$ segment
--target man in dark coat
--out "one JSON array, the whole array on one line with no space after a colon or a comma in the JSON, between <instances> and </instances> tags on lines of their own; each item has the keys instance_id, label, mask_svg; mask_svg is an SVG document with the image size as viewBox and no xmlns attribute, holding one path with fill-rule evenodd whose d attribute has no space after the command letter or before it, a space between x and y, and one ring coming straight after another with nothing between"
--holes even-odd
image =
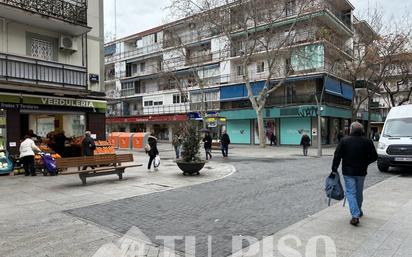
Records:
<instances>
[{"instance_id":1,"label":"man in dark coat","mask_svg":"<svg viewBox=\"0 0 412 257\"><path fill-rule=\"evenodd\" d=\"M229 144L231 143L230 140L229 135L225 132L227 131L223 131L220 139L222 154L224 158L227 158L228 156L228 152Z\"/></svg>"},{"instance_id":2,"label":"man in dark coat","mask_svg":"<svg viewBox=\"0 0 412 257\"><path fill-rule=\"evenodd\" d=\"M96 148L96 146L94 140L91 136L91 132L90 131L86 131L85 133L85 137L82 142L82 148L84 157L85 156L92 156L94 155L94 151ZM82 170L86 170L88 166L84 166ZM94 169L94 166L89 166L93 169Z\"/></svg>"},{"instance_id":3,"label":"man in dark coat","mask_svg":"<svg viewBox=\"0 0 412 257\"><path fill-rule=\"evenodd\" d=\"M277 138L275 134L273 133L275 132L271 132L270 139L270 146L274 145L275 147L277 144Z\"/></svg>"},{"instance_id":4,"label":"man in dark coat","mask_svg":"<svg viewBox=\"0 0 412 257\"><path fill-rule=\"evenodd\" d=\"M337 135L338 144L339 143L340 143L343 138L344 138L344 134L342 130L341 129Z\"/></svg>"},{"instance_id":5,"label":"man in dark coat","mask_svg":"<svg viewBox=\"0 0 412 257\"><path fill-rule=\"evenodd\" d=\"M148 170L150 173L152 163L156 157L159 153L157 146L157 141L155 137L149 136L148 141L149 147L150 145L150 150L146 153L149 155ZM156 168L155 169L156 171Z\"/></svg>"},{"instance_id":6,"label":"man in dark coat","mask_svg":"<svg viewBox=\"0 0 412 257\"><path fill-rule=\"evenodd\" d=\"M212 149L212 139L209 133L207 132L205 135L205 136L202 141L204 142L204 147L206 155L206 160L211 159L212 159L211 151Z\"/></svg>"},{"instance_id":7,"label":"man in dark coat","mask_svg":"<svg viewBox=\"0 0 412 257\"><path fill-rule=\"evenodd\" d=\"M300 145L303 147L303 155L306 156L308 155L308 149L311 144L311 140L309 136L305 133L304 133L301 139Z\"/></svg>"},{"instance_id":8,"label":"man in dark coat","mask_svg":"<svg viewBox=\"0 0 412 257\"><path fill-rule=\"evenodd\" d=\"M363 125L357 122L351 123L350 135L342 139L335 151L332 168L333 172L337 173L341 161L342 159L342 172L345 184L346 196L349 204L350 212L352 216L350 223L356 227L359 223L359 218L363 216L362 208L363 198L363 189L368 166L377 160L377 153L373 142L369 139L362 136L363 132Z\"/></svg>"}]
</instances>

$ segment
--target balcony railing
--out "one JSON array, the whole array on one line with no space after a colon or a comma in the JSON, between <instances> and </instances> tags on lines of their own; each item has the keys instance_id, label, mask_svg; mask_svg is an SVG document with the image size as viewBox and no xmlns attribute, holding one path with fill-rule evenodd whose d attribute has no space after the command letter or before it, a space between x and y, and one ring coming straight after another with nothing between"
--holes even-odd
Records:
<instances>
[{"instance_id":1,"label":"balcony railing","mask_svg":"<svg viewBox=\"0 0 412 257\"><path fill-rule=\"evenodd\" d=\"M20 82L39 85L64 86L68 86L86 88L87 84L86 68L77 66L67 65L59 63L46 61L27 57L17 56L0 53L0 81Z\"/></svg>"},{"instance_id":2,"label":"balcony railing","mask_svg":"<svg viewBox=\"0 0 412 257\"><path fill-rule=\"evenodd\" d=\"M57 19L74 24L83 26L87 26L87 1L83 0L73 0L69 1L65 0L0 0L0 4L3 4L30 12L51 17Z\"/></svg>"},{"instance_id":3,"label":"balcony railing","mask_svg":"<svg viewBox=\"0 0 412 257\"><path fill-rule=\"evenodd\" d=\"M165 105L151 106L146 106L142 109L137 111L141 114L147 115L156 114L168 114L183 113L187 113L189 110L189 103L184 103L180 104Z\"/></svg>"},{"instance_id":4,"label":"balcony railing","mask_svg":"<svg viewBox=\"0 0 412 257\"><path fill-rule=\"evenodd\" d=\"M109 63L126 59L129 59L146 55L158 52L160 52L162 48L163 44L161 43L155 43L157 44L150 45L143 47L137 48L129 51L125 51L120 53L105 56L105 63Z\"/></svg>"}]
</instances>

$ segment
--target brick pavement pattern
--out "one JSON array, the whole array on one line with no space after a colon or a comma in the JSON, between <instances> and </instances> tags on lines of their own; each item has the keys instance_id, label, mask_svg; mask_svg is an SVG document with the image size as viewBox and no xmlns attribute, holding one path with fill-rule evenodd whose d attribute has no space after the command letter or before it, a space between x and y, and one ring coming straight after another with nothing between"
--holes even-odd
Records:
<instances>
[{"instance_id":1,"label":"brick pavement pattern","mask_svg":"<svg viewBox=\"0 0 412 257\"><path fill-rule=\"evenodd\" d=\"M235 154L228 160L219 162L229 162L235 165L238 172L225 179L203 184L109 202L66 211L70 214L103 226L120 234L126 233L131 227L135 226L142 230L155 243L161 245L162 241L156 240L156 236L196 236L196 256L207 256L207 237L212 235L212 256L220 257L231 255L232 236L245 235L260 238L277 232L327 207L322 187L325 177L330 172L331 156L318 158L294 156L287 158L246 157ZM378 172L375 165L371 165L367 182L367 186L373 185L393 175ZM184 241L176 241L177 251L184 252Z\"/></svg>"}]
</instances>

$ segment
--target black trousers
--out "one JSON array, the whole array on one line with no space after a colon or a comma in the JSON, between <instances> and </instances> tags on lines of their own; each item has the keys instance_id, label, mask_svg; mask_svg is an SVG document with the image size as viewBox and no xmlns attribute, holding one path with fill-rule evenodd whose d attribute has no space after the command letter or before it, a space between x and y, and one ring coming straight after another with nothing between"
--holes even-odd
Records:
<instances>
[{"instance_id":1,"label":"black trousers","mask_svg":"<svg viewBox=\"0 0 412 257\"><path fill-rule=\"evenodd\" d=\"M24 170L25 170L25 175L34 175L35 173L35 169L34 156L26 156L22 158Z\"/></svg>"},{"instance_id":2,"label":"black trousers","mask_svg":"<svg viewBox=\"0 0 412 257\"><path fill-rule=\"evenodd\" d=\"M149 156L148 168L150 171L152 163L156 156Z\"/></svg>"},{"instance_id":3,"label":"black trousers","mask_svg":"<svg viewBox=\"0 0 412 257\"><path fill-rule=\"evenodd\" d=\"M206 161L207 160L212 158L211 150L213 149L209 148L205 148L206 157Z\"/></svg>"}]
</instances>

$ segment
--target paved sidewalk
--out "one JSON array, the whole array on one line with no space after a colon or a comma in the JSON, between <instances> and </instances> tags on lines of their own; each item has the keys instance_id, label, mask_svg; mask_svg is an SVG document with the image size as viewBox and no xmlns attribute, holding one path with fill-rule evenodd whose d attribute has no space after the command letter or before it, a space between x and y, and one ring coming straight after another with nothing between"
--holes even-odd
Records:
<instances>
[{"instance_id":1,"label":"paved sidewalk","mask_svg":"<svg viewBox=\"0 0 412 257\"><path fill-rule=\"evenodd\" d=\"M136 163L144 163L143 167L126 169L123 181L119 181L116 175L100 177L88 178L88 186L81 186L81 182L77 175L49 177L38 176L34 177L14 176L0 176L0 256L5 257L45 256L68 257L77 257L92 256L102 245L119 240L121 235L106 230L96 225L64 213L65 210L97 204L140 195L154 193L221 179L235 172L233 165L210 162L206 165L200 176L184 176L173 161L173 152L162 149L161 154L161 166L158 172L148 173L146 167L148 157L143 153L134 153ZM158 256L160 249L156 246L149 246L145 256Z\"/></svg>"},{"instance_id":2,"label":"paved sidewalk","mask_svg":"<svg viewBox=\"0 0 412 257\"><path fill-rule=\"evenodd\" d=\"M412 257L412 176L397 176L382 182L368 189L365 193L365 201L364 208L365 216L361 220L360 227L354 227L348 224L350 217L347 207L343 208L341 203L336 204L273 235L267 237L258 243L253 244L242 251L236 253L231 257L262 257L285 256L280 254L289 253L289 256L326 256L349 257ZM332 239L337 249L329 244L326 248L324 243L319 243L315 255L308 255L307 249L309 240L318 236L326 236ZM297 247L296 240L300 240L301 244ZM286 242L287 247L281 245Z\"/></svg>"}]
</instances>

